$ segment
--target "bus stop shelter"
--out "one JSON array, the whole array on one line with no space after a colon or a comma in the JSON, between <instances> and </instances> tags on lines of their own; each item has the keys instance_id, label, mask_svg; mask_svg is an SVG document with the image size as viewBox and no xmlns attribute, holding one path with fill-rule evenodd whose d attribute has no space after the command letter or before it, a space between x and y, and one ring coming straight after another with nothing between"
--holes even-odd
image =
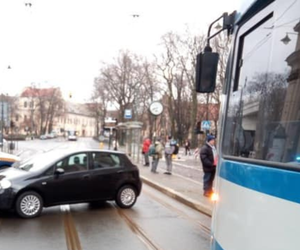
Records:
<instances>
[{"instance_id":1,"label":"bus stop shelter","mask_svg":"<svg viewBox=\"0 0 300 250\"><path fill-rule=\"evenodd\" d=\"M118 135L118 139L119 143L121 146L125 146L125 150L126 154L130 156L133 161L138 162L140 161L141 143L141 131L143 123L135 121L129 121L131 122L120 123L117 125Z\"/></svg>"}]
</instances>

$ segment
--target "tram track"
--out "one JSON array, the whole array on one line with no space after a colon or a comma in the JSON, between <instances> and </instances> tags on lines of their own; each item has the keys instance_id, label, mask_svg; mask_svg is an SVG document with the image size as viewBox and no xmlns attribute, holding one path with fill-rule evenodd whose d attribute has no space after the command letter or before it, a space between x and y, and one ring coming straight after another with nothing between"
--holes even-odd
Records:
<instances>
[{"instance_id":1,"label":"tram track","mask_svg":"<svg viewBox=\"0 0 300 250\"><path fill-rule=\"evenodd\" d=\"M158 202L162 205L168 209L172 210L170 211L175 211L178 215L195 225L199 228L200 228L203 233L210 239L211 234L210 231L211 231L210 228L205 225L199 221L196 221L181 210L174 206L173 206L166 202L156 196L152 194L148 191L144 189L143 192L144 193L152 199ZM201 213L205 216L207 216L207 214L203 213Z\"/></svg>"},{"instance_id":2,"label":"tram track","mask_svg":"<svg viewBox=\"0 0 300 250\"><path fill-rule=\"evenodd\" d=\"M162 248L156 243L144 232L140 226L126 214L125 210L123 210L114 205L115 209L116 209L118 214L126 223L132 231L133 233L137 235L137 236L145 245L149 250L162 250Z\"/></svg>"},{"instance_id":3,"label":"tram track","mask_svg":"<svg viewBox=\"0 0 300 250\"><path fill-rule=\"evenodd\" d=\"M82 249L79 237L77 231L72 215L70 211L70 206L68 205L63 205L62 207L61 205L61 210L63 213L63 218L64 226L66 241L67 246L68 250L82 250Z\"/></svg>"},{"instance_id":4,"label":"tram track","mask_svg":"<svg viewBox=\"0 0 300 250\"><path fill-rule=\"evenodd\" d=\"M121 209L115 204L111 204L112 207L118 215L125 223L138 239L144 244L147 249L152 250L163 250L163 248L149 236L145 230L128 214L127 210ZM64 205L60 207L63 214L63 222L65 234L66 244L68 250L83 250L73 217L69 205ZM169 210L174 212L181 218L196 226L201 232L205 238L210 239L210 228L205 225L198 220L196 220L190 216L181 209L171 204L159 197L153 194L148 190L143 189L143 193L151 199L157 202ZM202 215L207 216L206 213ZM0 224L1 226L1 219Z\"/></svg>"},{"instance_id":5,"label":"tram track","mask_svg":"<svg viewBox=\"0 0 300 250\"><path fill-rule=\"evenodd\" d=\"M82 250L81 244L80 241L74 221L70 210L70 206L68 205L64 205L60 207L63 214L63 218L65 234L67 247L68 250ZM139 225L126 214L125 210L118 208L114 203L112 206L116 211L120 217L126 224L130 229L143 243L149 250L163 250L162 248L149 237ZM1 219L0 222L1 224Z\"/></svg>"}]
</instances>

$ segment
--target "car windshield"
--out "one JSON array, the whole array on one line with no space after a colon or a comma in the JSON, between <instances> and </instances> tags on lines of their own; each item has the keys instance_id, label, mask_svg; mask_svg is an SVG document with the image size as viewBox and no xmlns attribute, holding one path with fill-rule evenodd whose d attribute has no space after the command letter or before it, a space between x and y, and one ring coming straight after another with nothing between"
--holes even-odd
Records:
<instances>
[{"instance_id":1,"label":"car windshield","mask_svg":"<svg viewBox=\"0 0 300 250\"><path fill-rule=\"evenodd\" d=\"M34 156L34 157L27 159L23 160L20 162L13 165L13 167L19 169L30 172L35 172L43 169L49 163L51 163L54 158L55 154L53 152L51 153L46 153ZM47 159L52 159L50 160Z\"/></svg>"}]
</instances>

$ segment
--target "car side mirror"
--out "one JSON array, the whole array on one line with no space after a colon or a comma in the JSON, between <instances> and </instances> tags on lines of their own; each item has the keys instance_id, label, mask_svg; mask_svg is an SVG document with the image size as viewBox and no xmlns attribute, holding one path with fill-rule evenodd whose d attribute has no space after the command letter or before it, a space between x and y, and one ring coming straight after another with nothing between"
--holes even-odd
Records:
<instances>
[{"instance_id":1,"label":"car side mirror","mask_svg":"<svg viewBox=\"0 0 300 250\"><path fill-rule=\"evenodd\" d=\"M217 71L219 58L219 54L214 52L209 51L205 51L197 55L196 70L196 92L201 93L211 93L215 90Z\"/></svg>"},{"instance_id":2,"label":"car side mirror","mask_svg":"<svg viewBox=\"0 0 300 250\"><path fill-rule=\"evenodd\" d=\"M60 168L57 168L55 171L55 175L61 175L65 173L64 169Z\"/></svg>"}]
</instances>

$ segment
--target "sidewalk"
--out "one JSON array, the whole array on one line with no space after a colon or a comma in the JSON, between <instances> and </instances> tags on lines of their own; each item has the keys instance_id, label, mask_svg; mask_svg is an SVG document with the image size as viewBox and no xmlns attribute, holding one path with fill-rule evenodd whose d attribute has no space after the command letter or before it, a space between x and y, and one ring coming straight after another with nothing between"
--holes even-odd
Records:
<instances>
[{"instance_id":1,"label":"sidewalk","mask_svg":"<svg viewBox=\"0 0 300 250\"><path fill-rule=\"evenodd\" d=\"M213 203L209 198L203 196L203 188L201 184L189 179L175 174L171 175L165 175L160 169L159 174L155 174L150 171L150 167L145 167L140 164L137 164L139 168L141 177L144 183L149 185L158 190L192 208L197 210L210 216L212 215L212 211Z\"/></svg>"}]
</instances>

